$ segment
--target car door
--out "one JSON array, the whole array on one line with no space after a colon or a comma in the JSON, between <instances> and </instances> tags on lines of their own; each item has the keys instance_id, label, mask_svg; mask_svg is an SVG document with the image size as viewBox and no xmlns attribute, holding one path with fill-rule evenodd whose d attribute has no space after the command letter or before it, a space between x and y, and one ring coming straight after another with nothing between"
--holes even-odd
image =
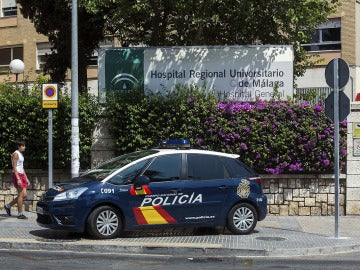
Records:
<instances>
[{"instance_id":1,"label":"car door","mask_svg":"<svg viewBox=\"0 0 360 270\"><path fill-rule=\"evenodd\" d=\"M186 154L187 168L187 179L183 185L183 194L189 194L193 199L185 206L187 207L184 213L182 222L187 223L200 223L206 225L216 225L221 220L220 215L222 209L231 189L232 182L220 158L216 155L212 155L193 153Z\"/></svg>"},{"instance_id":2,"label":"car door","mask_svg":"<svg viewBox=\"0 0 360 270\"><path fill-rule=\"evenodd\" d=\"M135 227L154 225L158 226L178 223L176 214L178 210L181 200L179 200L179 193L181 193L183 182L181 178L181 169L182 157L181 152L177 154L172 154L162 155L155 158L142 174L150 179L149 184L136 191L132 186L130 191L129 206L131 207L132 211L131 225Z\"/></svg>"}]
</instances>

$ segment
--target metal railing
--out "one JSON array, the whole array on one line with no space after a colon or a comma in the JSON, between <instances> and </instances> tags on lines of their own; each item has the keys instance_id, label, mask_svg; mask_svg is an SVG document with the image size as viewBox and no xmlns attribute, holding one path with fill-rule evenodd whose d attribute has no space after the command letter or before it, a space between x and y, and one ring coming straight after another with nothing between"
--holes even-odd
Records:
<instances>
[{"instance_id":1,"label":"metal railing","mask_svg":"<svg viewBox=\"0 0 360 270\"><path fill-rule=\"evenodd\" d=\"M331 93L332 89L333 88L327 87L313 87L311 88L299 88L295 89L295 97L298 102L308 101L312 104L323 104L327 96Z\"/></svg>"}]
</instances>

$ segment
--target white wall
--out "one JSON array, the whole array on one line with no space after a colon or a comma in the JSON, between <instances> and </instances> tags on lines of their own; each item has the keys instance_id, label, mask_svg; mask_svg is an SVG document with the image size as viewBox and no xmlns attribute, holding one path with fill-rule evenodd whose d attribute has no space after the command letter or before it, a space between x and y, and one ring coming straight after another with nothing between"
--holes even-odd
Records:
<instances>
[{"instance_id":1,"label":"white wall","mask_svg":"<svg viewBox=\"0 0 360 270\"><path fill-rule=\"evenodd\" d=\"M316 68L308 69L305 73L303 77L298 78L295 82L299 88L311 88L324 87L328 87L325 77L325 66L320 68ZM360 91L360 68L350 67L350 77L348 82L344 89L345 93L351 101L355 101L356 93ZM359 87L358 91L356 86Z\"/></svg>"}]
</instances>

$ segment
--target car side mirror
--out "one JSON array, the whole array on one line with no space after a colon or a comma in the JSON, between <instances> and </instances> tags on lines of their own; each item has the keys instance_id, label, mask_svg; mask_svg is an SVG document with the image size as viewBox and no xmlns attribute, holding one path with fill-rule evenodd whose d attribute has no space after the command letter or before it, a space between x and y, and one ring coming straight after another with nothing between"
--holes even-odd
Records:
<instances>
[{"instance_id":1,"label":"car side mirror","mask_svg":"<svg viewBox=\"0 0 360 270\"><path fill-rule=\"evenodd\" d=\"M144 176L141 176L137 177L134 181L134 188L137 190L142 189L142 186L147 185L151 182L150 181L149 177L142 175Z\"/></svg>"}]
</instances>

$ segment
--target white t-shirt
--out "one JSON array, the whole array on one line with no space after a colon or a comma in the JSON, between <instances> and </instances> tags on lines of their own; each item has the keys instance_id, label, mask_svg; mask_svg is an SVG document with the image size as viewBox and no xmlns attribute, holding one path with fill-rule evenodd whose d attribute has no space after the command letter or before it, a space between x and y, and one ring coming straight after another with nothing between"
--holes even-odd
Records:
<instances>
[{"instance_id":1,"label":"white t-shirt","mask_svg":"<svg viewBox=\"0 0 360 270\"><path fill-rule=\"evenodd\" d=\"M18 155L17 163L16 165L16 169L18 173L24 174L24 157L22 153L20 151L17 150L12 154L11 158L13 158L13 156L16 152ZM12 163L12 160L11 161Z\"/></svg>"}]
</instances>

